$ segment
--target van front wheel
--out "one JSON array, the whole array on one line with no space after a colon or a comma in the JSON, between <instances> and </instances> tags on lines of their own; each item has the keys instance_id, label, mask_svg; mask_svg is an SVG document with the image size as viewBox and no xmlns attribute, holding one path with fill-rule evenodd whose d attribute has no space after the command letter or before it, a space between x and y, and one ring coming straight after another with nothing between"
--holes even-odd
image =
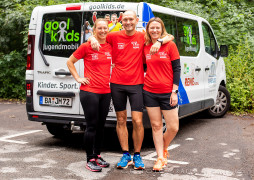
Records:
<instances>
[{"instance_id":1,"label":"van front wheel","mask_svg":"<svg viewBox=\"0 0 254 180\"><path fill-rule=\"evenodd\" d=\"M47 130L48 128L49 133L57 137L63 137L71 134L73 132L70 130L64 129L63 125L53 124L46 124Z\"/></svg>"},{"instance_id":2,"label":"van front wheel","mask_svg":"<svg viewBox=\"0 0 254 180\"><path fill-rule=\"evenodd\" d=\"M226 114L229 109L230 105L230 95L228 91L225 87L220 85L219 88L217 95L216 101L215 105L208 109L207 111L210 116L218 118L222 117Z\"/></svg>"}]
</instances>

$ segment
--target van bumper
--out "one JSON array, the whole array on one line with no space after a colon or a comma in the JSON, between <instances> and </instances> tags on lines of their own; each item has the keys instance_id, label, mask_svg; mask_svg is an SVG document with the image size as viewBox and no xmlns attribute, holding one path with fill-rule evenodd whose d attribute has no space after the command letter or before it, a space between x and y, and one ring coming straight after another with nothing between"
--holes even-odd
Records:
<instances>
[{"instance_id":1,"label":"van bumper","mask_svg":"<svg viewBox=\"0 0 254 180\"><path fill-rule=\"evenodd\" d=\"M74 122L74 125L81 126L86 126L85 118L83 115L63 114L40 112L27 112L28 118L28 120L38 122L46 123L50 123L66 125L71 125L71 122ZM117 120L116 117L108 116L106 120L105 127L110 128L115 128ZM145 129L151 128L150 122L147 114L146 109L145 112L143 114L143 124ZM132 120L131 118L127 118L127 127L132 127Z\"/></svg>"}]
</instances>

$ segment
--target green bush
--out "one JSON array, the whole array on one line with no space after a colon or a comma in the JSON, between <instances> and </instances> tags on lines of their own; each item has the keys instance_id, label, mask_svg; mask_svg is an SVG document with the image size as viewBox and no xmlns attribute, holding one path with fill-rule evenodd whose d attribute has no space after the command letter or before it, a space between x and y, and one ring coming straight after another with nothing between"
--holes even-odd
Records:
<instances>
[{"instance_id":1,"label":"green bush","mask_svg":"<svg viewBox=\"0 0 254 180\"><path fill-rule=\"evenodd\" d=\"M20 52L13 51L8 54L0 54L0 97L3 98L7 98L24 99L25 95L25 77L26 61L24 61L24 57L25 55Z\"/></svg>"},{"instance_id":2,"label":"green bush","mask_svg":"<svg viewBox=\"0 0 254 180\"><path fill-rule=\"evenodd\" d=\"M253 64L254 56L254 52L252 48L251 49L248 42L246 39L245 43L241 43L235 48L230 47L229 51L231 52L228 58L225 58L226 71L227 75L227 88L229 91L231 95L231 110L235 112L248 112L253 113L254 111L254 62Z\"/></svg>"}]
</instances>

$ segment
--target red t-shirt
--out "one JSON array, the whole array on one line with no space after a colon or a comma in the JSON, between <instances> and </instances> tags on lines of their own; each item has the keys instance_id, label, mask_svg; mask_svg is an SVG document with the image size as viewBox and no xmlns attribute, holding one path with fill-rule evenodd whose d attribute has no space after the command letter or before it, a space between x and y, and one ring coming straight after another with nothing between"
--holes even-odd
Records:
<instances>
[{"instance_id":1,"label":"red t-shirt","mask_svg":"<svg viewBox=\"0 0 254 180\"><path fill-rule=\"evenodd\" d=\"M149 54L152 43L147 46L144 47L144 56L146 60L147 68L143 89L149 92L154 93L170 93L172 92L173 84L173 71L171 62L180 58L178 50L174 42L170 41L169 43L162 45L157 54L151 55Z\"/></svg>"},{"instance_id":2,"label":"red t-shirt","mask_svg":"<svg viewBox=\"0 0 254 180\"><path fill-rule=\"evenodd\" d=\"M88 77L90 80L90 84L86 85L81 84L80 90L101 94L110 93L109 80L110 82L110 72L112 56L111 57L112 51L111 45L107 43L103 44L99 44L101 45L100 51L96 51L91 48L90 42L86 42L88 43L83 43L73 54L74 57L78 59L84 58L84 77Z\"/></svg>"},{"instance_id":3,"label":"red t-shirt","mask_svg":"<svg viewBox=\"0 0 254 180\"><path fill-rule=\"evenodd\" d=\"M107 42L112 45L113 52L112 55L112 61L115 65L115 66L112 71L111 79L111 83L119 84L124 85L132 85L143 84L144 82L144 74L142 56L143 49L145 40L144 37L145 34L137 31L133 36L129 36L125 34L125 30L121 30L123 31L120 31L108 33L107 38Z\"/></svg>"}]
</instances>

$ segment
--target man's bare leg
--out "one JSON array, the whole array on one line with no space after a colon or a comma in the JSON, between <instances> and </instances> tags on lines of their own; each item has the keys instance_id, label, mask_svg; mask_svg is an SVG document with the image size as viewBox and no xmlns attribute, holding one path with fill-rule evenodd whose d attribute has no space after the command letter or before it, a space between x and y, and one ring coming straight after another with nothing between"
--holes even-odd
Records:
<instances>
[{"instance_id":1,"label":"man's bare leg","mask_svg":"<svg viewBox=\"0 0 254 180\"><path fill-rule=\"evenodd\" d=\"M128 138L127 121L127 112L125 109L124 111L120 111L116 112L117 118L117 124L116 129L118 137L121 147L123 151L129 151Z\"/></svg>"},{"instance_id":2,"label":"man's bare leg","mask_svg":"<svg viewBox=\"0 0 254 180\"><path fill-rule=\"evenodd\" d=\"M141 149L144 136L144 130L142 118L143 118L143 113L141 112L135 111L130 112L132 113L133 132L132 136L133 140L134 148L134 152L140 152Z\"/></svg>"}]
</instances>

